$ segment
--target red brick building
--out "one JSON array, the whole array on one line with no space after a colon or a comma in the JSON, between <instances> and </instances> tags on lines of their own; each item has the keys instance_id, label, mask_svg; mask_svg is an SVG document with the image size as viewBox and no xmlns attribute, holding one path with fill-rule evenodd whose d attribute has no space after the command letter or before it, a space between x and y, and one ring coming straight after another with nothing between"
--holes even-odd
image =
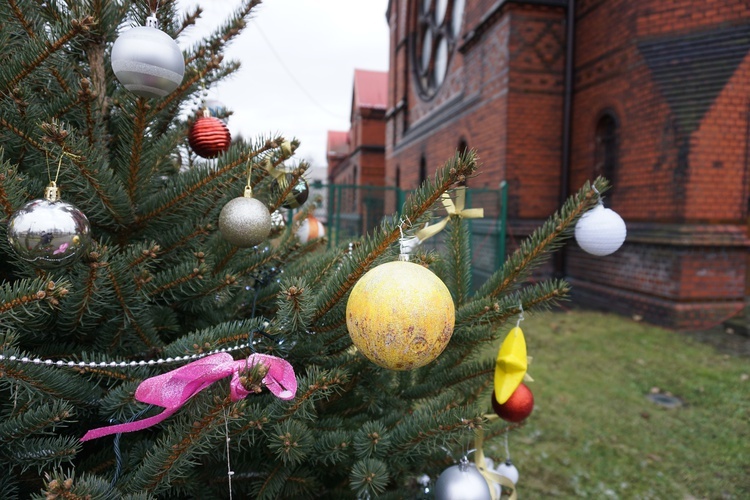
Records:
<instances>
[{"instance_id":1,"label":"red brick building","mask_svg":"<svg viewBox=\"0 0 750 500\"><path fill-rule=\"evenodd\" d=\"M716 323L742 310L748 281L748 207L750 174L750 7L746 0L687 1L629 0L391 0L386 14L391 33L386 136L386 184L412 189L460 148L477 149L482 167L479 177L469 180L469 187L497 187L500 181L508 181L510 230L516 241L528 234L586 180L604 174L614 185L605 202L623 217L629 229L624 247L608 258L586 255L572 241L549 272L565 276L574 286L574 297L582 303L644 316L647 320L680 328L700 327Z\"/></svg>"},{"instance_id":2,"label":"red brick building","mask_svg":"<svg viewBox=\"0 0 750 500\"><path fill-rule=\"evenodd\" d=\"M385 145L385 114L387 107L387 83L388 73L357 69L354 73L350 128L349 132L329 131L327 153L329 182L339 184L384 186L385 161L384 157Z\"/></svg>"}]
</instances>

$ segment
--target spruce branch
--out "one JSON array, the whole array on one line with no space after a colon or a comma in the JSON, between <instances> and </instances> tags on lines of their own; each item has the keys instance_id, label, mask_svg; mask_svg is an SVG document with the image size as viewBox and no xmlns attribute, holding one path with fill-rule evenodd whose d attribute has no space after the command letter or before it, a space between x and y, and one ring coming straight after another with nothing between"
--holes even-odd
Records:
<instances>
[{"instance_id":1,"label":"spruce branch","mask_svg":"<svg viewBox=\"0 0 750 500\"><path fill-rule=\"evenodd\" d=\"M117 225L126 227L133 216L132 207L122 195L120 183L116 182L110 169L100 167L99 162L104 160L98 152L81 143L70 130L65 129L60 123L53 121L42 123L40 127L45 134L43 138L45 142L56 144L60 149L60 156L75 166L88 187L92 188L97 196L97 201L101 203ZM93 154L93 158L88 157Z\"/></svg>"},{"instance_id":2,"label":"spruce branch","mask_svg":"<svg viewBox=\"0 0 750 500\"><path fill-rule=\"evenodd\" d=\"M46 278L37 278L32 280L21 280L11 283L5 282L0 285L0 324L14 323L20 326L28 328L43 327L48 316L52 311L69 292L70 283L66 281L53 281Z\"/></svg>"},{"instance_id":3,"label":"spruce branch","mask_svg":"<svg viewBox=\"0 0 750 500\"><path fill-rule=\"evenodd\" d=\"M211 395L201 395L200 399L205 402L196 419L189 419L189 415L183 415L178 421L171 424L171 432L164 433L157 441L153 448L132 473L123 487L127 491L135 492L145 490L153 494L159 494L169 489L170 478L185 476L192 461L194 454L209 446L211 440L223 430L224 424L224 409L232 404L229 396L223 397L213 397L210 402L206 401Z\"/></svg>"},{"instance_id":4,"label":"spruce branch","mask_svg":"<svg viewBox=\"0 0 750 500\"><path fill-rule=\"evenodd\" d=\"M14 15L31 39L37 37L30 23L19 6L15 0L8 0L8 4L9 4Z\"/></svg>"},{"instance_id":5,"label":"spruce branch","mask_svg":"<svg viewBox=\"0 0 750 500\"><path fill-rule=\"evenodd\" d=\"M479 322L487 322L491 324L502 324L511 317L519 314L523 311L530 311L541 306L549 307L566 298L571 288L565 280L553 279L534 284L495 300L488 298L478 299L469 303L457 311L456 316L457 332L459 336L454 338L460 339L462 328Z\"/></svg>"},{"instance_id":6,"label":"spruce branch","mask_svg":"<svg viewBox=\"0 0 750 500\"><path fill-rule=\"evenodd\" d=\"M350 483L353 489L362 497L367 497L371 495L378 495L384 492L391 479L387 465L383 461L375 459L361 459L352 466L350 477Z\"/></svg>"},{"instance_id":7,"label":"spruce branch","mask_svg":"<svg viewBox=\"0 0 750 500\"><path fill-rule=\"evenodd\" d=\"M23 69L10 80L7 82L0 84L0 89L4 92L13 88L54 53L60 50L77 35L87 32L96 22L92 16L86 16L80 19L74 19L70 21L71 28L56 40L52 42L46 42L43 49L36 56L36 58L25 64Z\"/></svg>"},{"instance_id":8,"label":"spruce branch","mask_svg":"<svg viewBox=\"0 0 750 500\"><path fill-rule=\"evenodd\" d=\"M185 98L185 96L191 88L197 87L200 82L204 81L210 72L219 68L222 61L222 56L214 56L209 59L204 67L198 70L193 71L189 76L187 75L176 89L159 101L156 105L151 108L151 112L148 116L149 122L164 110L173 106ZM186 65L189 63L186 60Z\"/></svg>"},{"instance_id":9,"label":"spruce branch","mask_svg":"<svg viewBox=\"0 0 750 500\"><path fill-rule=\"evenodd\" d=\"M349 381L348 374L343 370L338 369L322 370L314 366L308 368L308 373L298 381L298 393L294 400L286 409L284 415L280 417L279 421L283 421L293 417L311 419L315 412L314 405L318 400L326 399L335 393L341 392L343 388Z\"/></svg>"},{"instance_id":10,"label":"spruce branch","mask_svg":"<svg viewBox=\"0 0 750 500\"><path fill-rule=\"evenodd\" d=\"M195 201L197 193L205 189L211 184L221 180L225 176L240 168L244 167L249 160L273 148L273 141L267 141L264 145L256 149L242 151L231 155L229 151L223 156L225 162L216 167L197 173L201 175L193 175L194 179L190 184L184 186L176 192L157 202L156 206L147 211L136 216L136 224L142 226L190 201ZM213 189L219 189L223 185L218 185Z\"/></svg>"},{"instance_id":11,"label":"spruce branch","mask_svg":"<svg viewBox=\"0 0 750 500\"><path fill-rule=\"evenodd\" d=\"M46 149L43 144L39 142L30 135L5 119L4 117L0 116L0 126L12 132L20 138L22 139L39 151L42 152L46 152Z\"/></svg>"},{"instance_id":12,"label":"spruce branch","mask_svg":"<svg viewBox=\"0 0 750 500\"><path fill-rule=\"evenodd\" d=\"M335 273L319 296L317 309L312 322L320 319L342 300L355 284L381 255L387 251L401 236L400 221L395 217L374 231L373 236L368 238L353 253L352 260L355 264L351 266L344 266L345 273ZM476 169L476 154L472 151L454 156L438 171L434 183L426 181L421 188L410 195L404 205L404 215L414 222L430 210L443 194L461 180L472 174Z\"/></svg>"},{"instance_id":13,"label":"spruce branch","mask_svg":"<svg viewBox=\"0 0 750 500\"><path fill-rule=\"evenodd\" d=\"M141 157L143 146L144 134L147 124L147 113L149 106L147 100L142 97L137 97L135 115L133 122L132 139L130 146L131 152L129 166L129 174L127 177L127 191L131 201L135 200L137 191L139 187L137 180L139 171L141 167Z\"/></svg>"},{"instance_id":14,"label":"spruce branch","mask_svg":"<svg viewBox=\"0 0 750 500\"><path fill-rule=\"evenodd\" d=\"M203 12L203 10L200 6L196 6L192 12L185 14L179 25L179 27L174 33L175 37L176 37L190 26L194 26L198 18L200 18Z\"/></svg>"},{"instance_id":15,"label":"spruce branch","mask_svg":"<svg viewBox=\"0 0 750 500\"><path fill-rule=\"evenodd\" d=\"M607 181L600 176L592 183L586 182L582 188L574 195L568 198L561 209L557 211L540 227L534 231L506 261L502 268L494 273L477 292L475 297L498 297L510 289L526 276L548 256L563 245L564 241L572 235L574 224L584 213L595 205L599 197L596 191L603 193L608 187Z\"/></svg>"},{"instance_id":16,"label":"spruce branch","mask_svg":"<svg viewBox=\"0 0 750 500\"><path fill-rule=\"evenodd\" d=\"M472 261L470 247L470 236L468 228L468 222L458 216L453 215L451 218L446 231L446 239L448 254L442 262L445 269L445 284L451 292L457 309L468 299L471 289L471 281Z\"/></svg>"},{"instance_id":17,"label":"spruce branch","mask_svg":"<svg viewBox=\"0 0 750 500\"><path fill-rule=\"evenodd\" d=\"M15 208L21 205L23 199L22 182L16 167L10 165L9 161L3 161L5 152L2 146L0 146L0 175L0 206L5 217L0 218L1 220L10 218L15 212Z\"/></svg>"},{"instance_id":18,"label":"spruce branch","mask_svg":"<svg viewBox=\"0 0 750 500\"><path fill-rule=\"evenodd\" d=\"M300 277L292 277L284 280L281 285L281 293L279 293L277 301L277 317L284 318L284 324L278 326L291 333L305 332L308 328L310 323L310 319L314 311L313 297L305 279Z\"/></svg>"},{"instance_id":19,"label":"spruce branch","mask_svg":"<svg viewBox=\"0 0 750 500\"><path fill-rule=\"evenodd\" d=\"M24 470L35 467L38 472L48 469L60 468L63 463L71 463L82 447L77 438L72 436L56 436L52 437L30 438L11 443L2 450L3 455L9 456Z\"/></svg>"},{"instance_id":20,"label":"spruce branch","mask_svg":"<svg viewBox=\"0 0 750 500\"><path fill-rule=\"evenodd\" d=\"M55 400L51 402L41 404L20 413L4 417L0 425L0 442L7 443L24 439L31 435L40 434L54 434L57 428L64 427L74 413L74 409L68 402L61 400Z\"/></svg>"},{"instance_id":21,"label":"spruce branch","mask_svg":"<svg viewBox=\"0 0 750 500\"><path fill-rule=\"evenodd\" d=\"M107 271L117 300L121 306L128 323L133 329L142 343L149 348L161 347L161 343L149 330L148 326L142 325L130 306L124 292L123 285L113 271L111 266L108 266Z\"/></svg>"},{"instance_id":22,"label":"spruce branch","mask_svg":"<svg viewBox=\"0 0 750 500\"><path fill-rule=\"evenodd\" d=\"M51 369L48 365L2 361L0 365L0 384L7 386L15 382L32 393L37 394L43 394L48 398L54 398L63 399L79 405L89 406L96 399L98 391L94 390L94 386L83 381L75 375L75 371L67 368ZM31 358L27 353L18 352L14 349L6 351L6 355L14 355L20 359L24 357Z\"/></svg>"},{"instance_id":23,"label":"spruce branch","mask_svg":"<svg viewBox=\"0 0 750 500\"><path fill-rule=\"evenodd\" d=\"M282 184L286 187L279 191L275 199L273 200L268 208L271 213L279 209L284 202L291 193L306 170L307 165L302 163L299 167L290 172L291 176Z\"/></svg>"}]
</instances>

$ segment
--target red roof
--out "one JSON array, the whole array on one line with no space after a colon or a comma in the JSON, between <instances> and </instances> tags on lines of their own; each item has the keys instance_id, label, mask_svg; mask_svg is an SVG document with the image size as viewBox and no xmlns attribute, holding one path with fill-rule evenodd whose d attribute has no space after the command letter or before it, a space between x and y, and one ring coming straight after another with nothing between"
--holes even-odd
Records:
<instances>
[{"instance_id":1,"label":"red roof","mask_svg":"<svg viewBox=\"0 0 750 500\"><path fill-rule=\"evenodd\" d=\"M328 131L327 143L326 156L345 156L348 152L348 131Z\"/></svg>"},{"instance_id":2,"label":"red roof","mask_svg":"<svg viewBox=\"0 0 750 500\"><path fill-rule=\"evenodd\" d=\"M357 108L387 109L388 77L388 73L386 72L355 69L354 78L354 95L353 106Z\"/></svg>"}]
</instances>

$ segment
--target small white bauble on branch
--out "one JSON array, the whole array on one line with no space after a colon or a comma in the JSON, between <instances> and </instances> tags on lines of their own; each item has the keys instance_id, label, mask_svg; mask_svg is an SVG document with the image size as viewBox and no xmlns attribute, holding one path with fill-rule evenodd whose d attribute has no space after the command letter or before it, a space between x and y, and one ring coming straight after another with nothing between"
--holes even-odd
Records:
<instances>
[{"instance_id":1,"label":"small white bauble on branch","mask_svg":"<svg viewBox=\"0 0 750 500\"><path fill-rule=\"evenodd\" d=\"M519 471L509 459L504 462L500 463L495 470L499 474L504 477L510 480L514 485L518 483L519 475Z\"/></svg>"},{"instance_id":2,"label":"small white bauble on branch","mask_svg":"<svg viewBox=\"0 0 750 500\"><path fill-rule=\"evenodd\" d=\"M146 25L129 29L119 36L112 47L111 58L111 65L116 77L127 90L139 96L150 98L164 97L176 89L182 82L185 69L184 57L177 43L167 34L157 28L157 18L153 15L147 18Z\"/></svg>"},{"instance_id":3,"label":"small white bauble on branch","mask_svg":"<svg viewBox=\"0 0 750 500\"><path fill-rule=\"evenodd\" d=\"M266 240L270 233L272 226L272 218L266 206L260 201L252 197L252 189L247 185L244 196L232 199L222 208L219 218L219 229L223 238L233 245L240 247L252 247Z\"/></svg>"},{"instance_id":4,"label":"small white bauble on branch","mask_svg":"<svg viewBox=\"0 0 750 500\"><path fill-rule=\"evenodd\" d=\"M600 201L596 206L584 214L578 221L575 227L575 238L580 247L585 251L596 256L604 256L612 254L621 247L626 237L626 225L622 218L614 211L604 207Z\"/></svg>"},{"instance_id":5,"label":"small white bauble on branch","mask_svg":"<svg viewBox=\"0 0 750 500\"><path fill-rule=\"evenodd\" d=\"M435 485L434 492L436 500L489 500L492 498L489 486L483 475L464 456L459 464L450 467L441 473Z\"/></svg>"}]
</instances>

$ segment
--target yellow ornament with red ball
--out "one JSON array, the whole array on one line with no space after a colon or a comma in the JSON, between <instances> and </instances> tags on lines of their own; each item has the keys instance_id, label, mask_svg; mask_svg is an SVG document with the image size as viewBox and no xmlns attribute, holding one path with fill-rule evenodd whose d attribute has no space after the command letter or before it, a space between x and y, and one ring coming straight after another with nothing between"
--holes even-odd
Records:
<instances>
[{"instance_id":1,"label":"yellow ornament with red ball","mask_svg":"<svg viewBox=\"0 0 750 500\"><path fill-rule=\"evenodd\" d=\"M406 261L394 261L377 266L366 273L355 285L348 300L346 312L347 327L353 343L370 361L382 367L393 370L410 370L426 365L438 357L444 350L451 338L455 321L455 310L451 294L443 282L432 272L420 265Z\"/></svg>"},{"instance_id":2,"label":"yellow ornament with red ball","mask_svg":"<svg viewBox=\"0 0 750 500\"><path fill-rule=\"evenodd\" d=\"M502 344L497 356L494 378L494 391L497 401L502 404L506 402L523 381L527 371L528 362L525 338L522 330L518 325L510 330Z\"/></svg>"}]
</instances>

